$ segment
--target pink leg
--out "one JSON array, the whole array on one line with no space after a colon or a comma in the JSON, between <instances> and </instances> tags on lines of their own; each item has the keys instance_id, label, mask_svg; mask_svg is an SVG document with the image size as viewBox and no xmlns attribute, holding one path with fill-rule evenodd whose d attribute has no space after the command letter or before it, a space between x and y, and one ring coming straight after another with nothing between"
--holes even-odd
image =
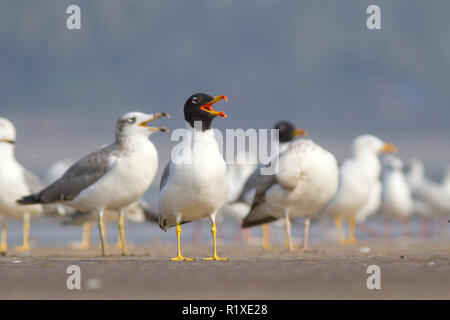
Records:
<instances>
[{"instance_id":1,"label":"pink leg","mask_svg":"<svg viewBox=\"0 0 450 320\"><path fill-rule=\"evenodd\" d=\"M309 232L310 220L309 216L306 216L304 222L304 239L303 246L300 250L300 252L306 252L308 249L308 244Z\"/></svg>"},{"instance_id":2,"label":"pink leg","mask_svg":"<svg viewBox=\"0 0 450 320\"><path fill-rule=\"evenodd\" d=\"M237 243L238 243L242 242L243 238L243 231L246 229L241 229L239 225L235 224L233 227L233 241Z\"/></svg>"},{"instance_id":3,"label":"pink leg","mask_svg":"<svg viewBox=\"0 0 450 320\"><path fill-rule=\"evenodd\" d=\"M241 236L242 240L247 241L249 240L250 236L251 236L250 231L249 229L241 229Z\"/></svg>"},{"instance_id":4,"label":"pink leg","mask_svg":"<svg viewBox=\"0 0 450 320\"><path fill-rule=\"evenodd\" d=\"M361 229L362 230L372 238L377 238L378 236L378 234L376 230L368 224L364 222L358 225Z\"/></svg>"},{"instance_id":5,"label":"pink leg","mask_svg":"<svg viewBox=\"0 0 450 320\"><path fill-rule=\"evenodd\" d=\"M421 232L420 230L421 236L425 239L429 238L428 237L428 220L426 219L422 219L420 227Z\"/></svg>"},{"instance_id":6,"label":"pink leg","mask_svg":"<svg viewBox=\"0 0 450 320\"><path fill-rule=\"evenodd\" d=\"M402 230L403 237L408 238L411 236L409 229L408 218L403 218L405 219L401 219L400 224L401 222Z\"/></svg>"}]
</instances>

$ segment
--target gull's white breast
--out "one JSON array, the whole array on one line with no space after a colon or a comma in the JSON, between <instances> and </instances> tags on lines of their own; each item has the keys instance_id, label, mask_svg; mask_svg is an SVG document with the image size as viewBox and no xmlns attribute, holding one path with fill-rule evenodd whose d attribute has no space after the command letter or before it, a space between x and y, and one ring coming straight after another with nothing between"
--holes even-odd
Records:
<instances>
[{"instance_id":1,"label":"gull's white breast","mask_svg":"<svg viewBox=\"0 0 450 320\"><path fill-rule=\"evenodd\" d=\"M209 216L213 214L223 205L227 198L228 192L228 188L225 162L220 152L212 131L194 133L193 141L187 141L178 151L176 155L171 162L168 179L165 187L161 190L159 203L161 212L163 216L175 218L178 214L184 221L189 221Z\"/></svg>"},{"instance_id":2,"label":"gull's white breast","mask_svg":"<svg viewBox=\"0 0 450 320\"><path fill-rule=\"evenodd\" d=\"M368 155L362 158L350 158L345 160L341 166L339 187L335 196L326 209L327 213L333 216L337 216L343 218L355 218L358 212L367 204L374 186L377 182L378 176L379 178L380 167L379 161L376 155Z\"/></svg>"},{"instance_id":3,"label":"gull's white breast","mask_svg":"<svg viewBox=\"0 0 450 320\"><path fill-rule=\"evenodd\" d=\"M29 195L32 191L26 182L23 167L14 159L9 159L5 157L1 159L0 172L0 214L2 214L16 218L22 218L25 213L32 215L36 215L42 213L42 205L36 205L24 206L18 205L16 201L24 196Z\"/></svg>"}]
</instances>

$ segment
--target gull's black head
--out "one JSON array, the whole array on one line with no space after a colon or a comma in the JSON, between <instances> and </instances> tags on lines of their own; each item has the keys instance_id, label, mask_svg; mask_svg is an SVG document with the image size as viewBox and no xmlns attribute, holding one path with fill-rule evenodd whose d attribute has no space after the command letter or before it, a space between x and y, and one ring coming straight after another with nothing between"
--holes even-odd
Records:
<instances>
[{"instance_id":1,"label":"gull's black head","mask_svg":"<svg viewBox=\"0 0 450 320\"><path fill-rule=\"evenodd\" d=\"M225 113L221 111L216 111L212 109L212 105L221 100L228 100L224 95L213 97L207 94L201 93L197 93L190 96L185 103L184 108L184 113L185 119L194 129L195 122L202 122L202 131L211 129L212 120L217 116L224 117L228 117Z\"/></svg>"},{"instance_id":2,"label":"gull's black head","mask_svg":"<svg viewBox=\"0 0 450 320\"><path fill-rule=\"evenodd\" d=\"M279 142L284 143L292 141L295 137L299 136L303 136L306 135L306 131L297 128L291 123L287 121L280 121L275 125L273 129L278 129L279 131Z\"/></svg>"}]
</instances>

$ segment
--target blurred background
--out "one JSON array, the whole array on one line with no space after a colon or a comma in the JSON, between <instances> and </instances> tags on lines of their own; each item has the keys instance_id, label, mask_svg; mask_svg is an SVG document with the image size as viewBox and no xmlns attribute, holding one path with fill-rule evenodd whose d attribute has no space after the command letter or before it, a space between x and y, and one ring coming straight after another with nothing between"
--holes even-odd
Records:
<instances>
[{"instance_id":1,"label":"blurred background","mask_svg":"<svg viewBox=\"0 0 450 320\"><path fill-rule=\"evenodd\" d=\"M277 120L288 119L309 132L310 137L334 153L339 161L349 155L351 139L362 133L371 133L397 145L402 158L418 157L425 162L427 174L437 180L441 179L444 166L449 163L450 77L450 2L439 0L366 1L362 0L285 0L201 0L180 1L168 0L1 0L0 8L0 115L14 121L18 132L17 159L43 178L51 163L64 158L77 159L114 139L115 120L124 113L133 110L152 113L164 110L173 116L170 120L161 119L159 123L173 129L184 127L182 107L187 97L196 92L227 95L229 102L220 106L230 117L214 121L215 128L270 128ZM32 231L45 244L64 243L79 236L80 228L48 228L50 222L37 220ZM169 134L154 134L152 138L160 153L160 172L169 158L171 144ZM150 234L146 226L135 224L133 234L134 242L147 241L148 234L173 240L173 235L160 232L155 224ZM371 4L380 5L382 30L368 30L366 9ZM66 8L73 3L81 7L81 30L68 30ZM20 242L21 221L12 221L15 232L12 241ZM157 195L158 175L146 197L154 199ZM186 228L188 237L195 227L190 224ZM231 234L230 226L225 224L226 234ZM300 236L300 226L293 231ZM202 235L209 239L208 231Z\"/></svg>"},{"instance_id":2,"label":"blurred background","mask_svg":"<svg viewBox=\"0 0 450 320\"><path fill-rule=\"evenodd\" d=\"M341 160L349 154L351 138L363 133L371 133L397 145L403 158L417 157L424 160L428 175L439 180L445 165L450 162L449 138L450 20L450 2L439 0L362 1L356 0L275 1L271 0L196 0L184 1L162 0L41 0L3 0L0 4L0 115L14 121L18 131L17 157L23 164L42 176L50 164L62 158L77 158L113 140L115 120L125 112L135 110L149 112L166 111L174 117L161 123L171 129L184 127L182 107L186 98L196 92L227 95L230 103L221 105L230 118L215 121L216 128L268 128L281 119L289 119L309 131L310 137L330 150ZM366 9L371 3L381 6L382 30L368 31ZM82 30L68 30L66 8L71 4L80 5L82 17ZM151 137L160 151L160 172L169 157L170 135L156 134Z\"/></svg>"}]
</instances>

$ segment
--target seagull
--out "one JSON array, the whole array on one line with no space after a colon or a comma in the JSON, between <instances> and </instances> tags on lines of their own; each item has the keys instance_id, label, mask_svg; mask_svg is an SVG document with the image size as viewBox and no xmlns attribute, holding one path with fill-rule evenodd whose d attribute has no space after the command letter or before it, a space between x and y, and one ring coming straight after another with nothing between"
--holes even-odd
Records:
<instances>
[{"instance_id":1,"label":"seagull","mask_svg":"<svg viewBox=\"0 0 450 320\"><path fill-rule=\"evenodd\" d=\"M39 215L43 213L43 208L40 204L26 207L19 206L16 202L17 199L39 189L42 185L37 177L22 166L15 158L16 130L14 126L8 119L0 118L0 214L2 218L2 227L0 249L1 254L6 254L7 248L6 219L8 218L23 219L23 244L16 249L21 252L29 252L29 245L30 218Z\"/></svg>"},{"instance_id":2,"label":"seagull","mask_svg":"<svg viewBox=\"0 0 450 320\"><path fill-rule=\"evenodd\" d=\"M406 223L406 221L411 214L413 209L413 201L410 190L402 170L404 165L401 159L392 155L388 155L383 159L384 167L382 178L384 187L382 197L381 213L389 219L393 218Z\"/></svg>"},{"instance_id":3,"label":"seagull","mask_svg":"<svg viewBox=\"0 0 450 320\"><path fill-rule=\"evenodd\" d=\"M386 143L380 139L372 135L361 135L354 139L352 146L352 156L344 161L340 168L340 181L338 190L335 196L325 209L326 213L335 218L335 223L338 234L338 241L341 245L346 243L342 229L342 219L348 219L349 223L349 235L347 241L348 244L352 244L356 241L355 232L355 222L358 212L365 209L371 196L375 193L373 188L377 188L379 182L381 171L381 166L378 154L382 152L394 152L395 148L392 144Z\"/></svg>"},{"instance_id":4,"label":"seagull","mask_svg":"<svg viewBox=\"0 0 450 320\"><path fill-rule=\"evenodd\" d=\"M408 171L406 175L408 184L409 184L413 198L429 205L438 216L447 216L450 212L450 197L446 192L442 185L430 180L425 176L422 162L416 159L412 159L409 164Z\"/></svg>"},{"instance_id":5,"label":"seagull","mask_svg":"<svg viewBox=\"0 0 450 320\"><path fill-rule=\"evenodd\" d=\"M450 197L447 193L443 185L430 180L425 176L424 167L421 161L417 159L412 159L408 166L406 175L408 184L410 188L414 202L414 210L424 219L422 223L426 223L426 220L436 218L440 219L441 228L445 225L450 213ZM421 225L424 230L424 234L426 237L426 225Z\"/></svg>"},{"instance_id":6,"label":"seagull","mask_svg":"<svg viewBox=\"0 0 450 320\"><path fill-rule=\"evenodd\" d=\"M225 215L231 216L241 224L243 219L247 216L250 211L254 197L256 188L259 182L260 171L262 167L268 163L263 163L256 166L247 165L245 172L246 179L244 185L235 183L234 185L235 190L239 190L239 193L237 197L230 198L228 204L223 209ZM305 136L307 132L302 129L295 127L291 122L283 120L276 123L273 128L278 131L279 153L273 156L273 158L284 152L295 138ZM270 247L269 242L269 227L266 223L261 225L262 237L262 246L265 250ZM248 168L251 168L252 166L253 170L249 176L248 174Z\"/></svg>"},{"instance_id":7,"label":"seagull","mask_svg":"<svg viewBox=\"0 0 450 320\"><path fill-rule=\"evenodd\" d=\"M61 203L82 211L94 211L98 213L98 223L101 241L102 257L105 252L103 214L105 210L111 210L119 213L118 225L119 229L122 255L126 255L124 232L123 226L125 209L139 200L149 187L157 171L158 161L157 151L154 145L148 138L154 132L168 132L165 127L148 127L149 123L164 116L169 117L166 113L147 114L139 112L129 112L118 119L116 126L116 138L114 143L101 148L78 161L67 170L63 176L41 191L22 198L17 202L23 205L54 203Z\"/></svg>"},{"instance_id":8,"label":"seagull","mask_svg":"<svg viewBox=\"0 0 450 320\"><path fill-rule=\"evenodd\" d=\"M166 231L171 227L176 226L177 244L177 256L170 260L175 261L188 261L194 259L182 257L180 245L181 224L207 217L212 222L211 231L213 239L213 255L202 260L228 260L218 256L216 249L216 214L226 201L228 194L227 174L225 161L219 151L219 147L211 127L213 119L217 117L227 117L226 113L214 110L212 106L219 101L228 99L223 95L213 97L203 93L196 93L188 98L184 106L184 116L186 123L187 133L179 147L165 167L161 178L159 199L160 221L160 228Z\"/></svg>"},{"instance_id":9,"label":"seagull","mask_svg":"<svg viewBox=\"0 0 450 320\"><path fill-rule=\"evenodd\" d=\"M280 219L284 219L285 236L289 251L294 251L291 239L291 226L290 219L294 218L305 217L304 224L304 243L302 251L306 251L308 247L308 235L311 216L319 213L335 194L337 189L339 172L337 162L333 155L310 139L301 139L290 143L286 150L273 160L278 166L278 173L271 175L260 175L251 210L242 223L242 227L245 228L266 223Z\"/></svg>"}]
</instances>

